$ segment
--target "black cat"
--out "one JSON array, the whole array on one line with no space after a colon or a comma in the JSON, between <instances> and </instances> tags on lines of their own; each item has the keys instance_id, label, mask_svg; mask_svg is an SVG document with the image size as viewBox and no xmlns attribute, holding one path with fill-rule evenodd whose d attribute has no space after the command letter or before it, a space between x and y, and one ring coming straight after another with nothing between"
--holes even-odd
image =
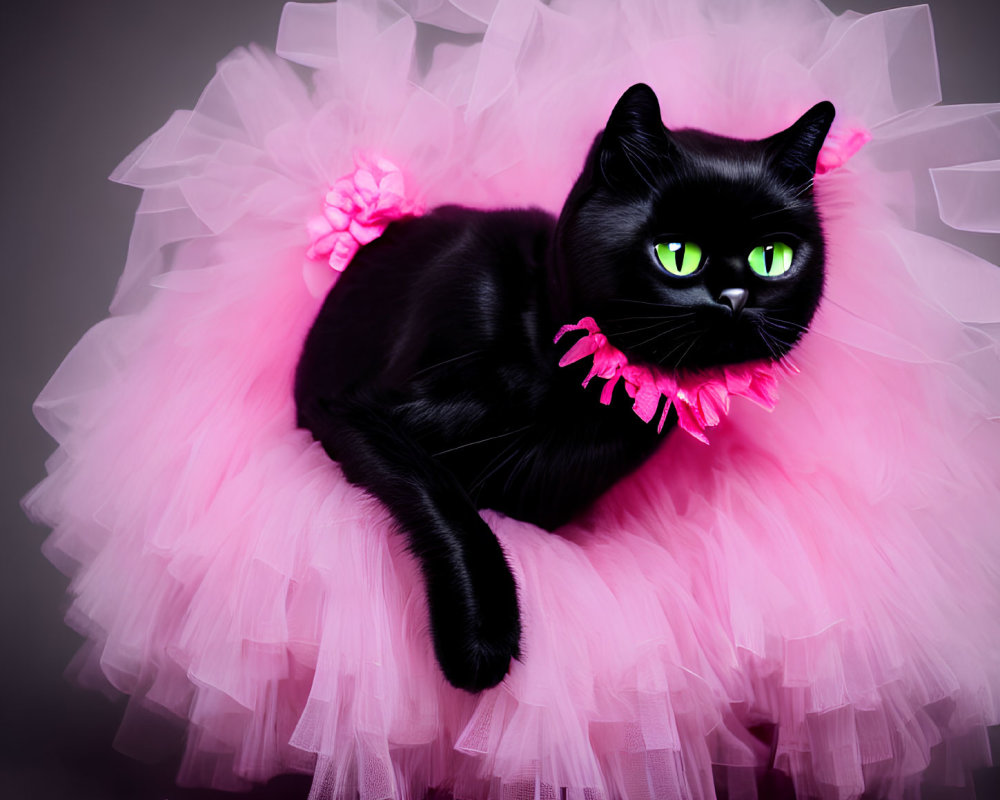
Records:
<instances>
[{"instance_id":1,"label":"black cat","mask_svg":"<svg viewBox=\"0 0 1000 800\"><path fill-rule=\"evenodd\" d=\"M590 315L631 361L666 370L691 369L782 356L794 345L814 315L823 287L824 243L811 188L816 158L835 114L831 103L819 103L787 130L760 141L740 141L693 130L666 131L653 90L640 83L625 92L597 137L558 220L537 209L486 211L450 206L392 223L380 238L361 249L333 288L307 338L297 372L295 391L300 426L309 429L348 478L385 503L420 563L426 584L435 651L446 678L455 686L474 692L498 684L519 652L520 626L516 587L500 545L476 509L489 508L552 530L563 524L651 455L660 440L655 424L642 423L622 390L609 407L598 403L597 390L580 388L585 366L557 367L570 342L552 343L559 327Z\"/></svg>"}]
</instances>

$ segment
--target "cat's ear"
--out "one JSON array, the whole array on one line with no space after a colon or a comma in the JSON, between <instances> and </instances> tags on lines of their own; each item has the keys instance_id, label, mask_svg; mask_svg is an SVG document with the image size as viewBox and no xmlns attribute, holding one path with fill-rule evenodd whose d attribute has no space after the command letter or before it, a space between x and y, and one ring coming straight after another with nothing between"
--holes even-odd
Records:
<instances>
[{"instance_id":1,"label":"cat's ear","mask_svg":"<svg viewBox=\"0 0 1000 800\"><path fill-rule=\"evenodd\" d=\"M818 156L835 117L835 107L828 101L822 101L811 108L786 130L764 140L771 155L773 163L778 170L797 185L806 183L812 179L815 173Z\"/></svg>"},{"instance_id":2,"label":"cat's ear","mask_svg":"<svg viewBox=\"0 0 1000 800\"><path fill-rule=\"evenodd\" d=\"M638 83L627 89L615 106L600 139L598 150L599 174L610 187L625 188L635 186L652 186L667 160L672 146L661 118L659 102L654 92L647 84Z\"/></svg>"}]
</instances>

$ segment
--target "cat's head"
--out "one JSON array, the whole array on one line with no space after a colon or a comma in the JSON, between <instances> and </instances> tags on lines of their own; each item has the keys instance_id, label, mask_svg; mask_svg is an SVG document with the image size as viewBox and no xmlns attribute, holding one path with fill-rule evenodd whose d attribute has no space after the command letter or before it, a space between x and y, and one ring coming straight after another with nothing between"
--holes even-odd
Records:
<instances>
[{"instance_id":1,"label":"cat's head","mask_svg":"<svg viewBox=\"0 0 1000 800\"><path fill-rule=\"evenodd\" d=\"M635 360L668 370L700 368L784 356L798 340L816 312L824 283L824 240L811 188L817 157L836 112L829 102L818 103L787 129L762 140L742 141L691 129L668 131L662 123L657 98L647 85L637 84L624 93L594 144L559 219L548 292L559 324L593 316L612 343Z\"/></svg>"}]
</instances>

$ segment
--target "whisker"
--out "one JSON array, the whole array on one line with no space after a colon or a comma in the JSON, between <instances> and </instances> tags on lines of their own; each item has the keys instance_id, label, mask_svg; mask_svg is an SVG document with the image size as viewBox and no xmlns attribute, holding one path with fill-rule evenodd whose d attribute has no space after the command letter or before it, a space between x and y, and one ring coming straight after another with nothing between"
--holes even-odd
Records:
<instances>
[{"instance_id":1,"label":"whisker","mask_svg":"<svg viewBox=\"0 0 1000 800\"><path fill-rule=\"evenodd\" d=\"M690 321L671 329L660 332L640 342L628 346L635 348L648 344L660 338L665 335L672 333L694 323L694 321ZM688 331L681 335L684 335L691 332Z\"/></svg>"},{"instance_id":2,"label":"whisker","mask_svg":"<svg viewBox=\"0 0 1000 800\"><path fill-rule=\"evenodd\" d=\"M761 219L768 216L781 213L787 209L776 209L771 211L765 212L751 216L750 219L754 220Z\"/></svg>"},{"instance_id":3,"label":"whisker","mask_svg":"<svg viewBox=\"0 0 1000 800\"><path fill-rule=\"evenodd\" d=\"M807 332L809 329L805 326L792 323L783 323L779 321L769 320L765 320L765 323L779 330L792 332L799 334Z\"/></svg>"},{"instance_id":4,"label":"whisker","mask_svg":"<svg viewBox=\"0 0 1000 800\"><path fill-rule=\"evenodd\" d=\"M775 360L780 360L780 356L771 340L771 338L763 328L759 326L758 331L761 337L761 340L765 345Z\"/></svg>"},{"instance_id":5,"label":"whisker","mask_svg":"<svg viewBox=\"0 0 1000 800\"><path fill-rule=\"evenodd\" d=\"M762 313L761 316L774 323L779 323L784 325L791 326L804 330L808 330L807 326L797 323L791 321L783 318L779 318L767 313ZM778 312L783 312L791 309L777 309Z\"/></svg>"},{"instance_id":6,"label":"whisker","mask_svg":"<svg viewBox=\"0 0 1000 800\"><path fill-rule=\"evenodd\" d=\"M500 439L525 431L532 426L530 424L519 428L496 435L465 443L443 450L433 453L432 456L436 457L454 452L483 443Z\"/></svg>"},{"instance_id":7,"label":"whisker","mask_svg":"<svg viewBox=\"0 0 1000 800\"><path fill-rule=\"evenodd\" d=\"M813 188L813 180L811 179L792 189L792 194L789 201L798 200L809 191ZM751 219L760 219L768 216L787 212L789 208L781 208L751 216Z\"/></svg>"},{"instance_id":8,"label":"whisker","mask_svg":"<svg viewBox=\"0 0 1000 800\"><path fill-rule=\"evenodd\" d=\"M656 314L637 316L609 318L608 322L616 322L640 320L675 320L695 316L694 312L686 312L688 313L671 315L669 318L665 318L663 314Z\"/></svg>"},{"instance_id":9,"label":"whisker","mask_svg":"<svg viewBox=\"0 0 1000 800\"><path fill-rule=\"evenodd\" d=\"M795 341L789 341L772 332L768 332L765 326L761 325L757 327L757 332L761 335L761 339L769 349L776 360L780 360L783 356L777 349L781 349L785 352L789 351L795 346Z\"/></svg>"},{"instance_id":10,"label":"whisker","mask_svg":"<svg viewBox=\"0 0 1000 800\"><path fill-rule=\"evenodd\" d=\"M626 298L611 298L608 302L627 303L664 308L682 308L689 309L690 306L679 304L671 304L659 302L645 301Z\"/></svg>"},{"instance_id":11,"label":"whisker","mask_svg":"<svg viewBox=\"0 0 1000 800\"><path fill-rule=\"evenodd\" d=\"M665 333L674 330L678 330L691 324L693 324L693 320L677 323L673 320L668 320L646 326L623 331L614 329L609 327L607 333L613 336L622 337L647 330L661 328L665 325L672 325L669 329L663 332Z\"/></svg>"},{"instance_id":12,"label":"whisker","mask_svg":"<svg viewBox=\"0 0 1000 800\"><path fill-rule=\"evenodd\" d=\"M512 483L518 472L530 463L531 452L530 450L522 453L520 458L516 464L510 469L508 470L508 474L504 484L504 492L506 493L511 491Z\"/></svg>"},{"instance_id":13,"label":"whisker","mask_svg":"<svg viewBox=\"0 0 1000 800\"><path fill-rule=\"evenodd\" d=\"M470 485L470 492L475 492L482 488L489 479L513 459L517 454L517 447L523 439L523 434L508 444L503 450L488 463Z\"/></svg>"},{"instance_id":14,"label":"whisker","mask_svg":"<svg viewBox=\"0 0 1000 800\"><path fill-rule=\"evenodd\" d=\"M468 358L483 352L480 348L467 353L447 359L420 369L414 373L414 377L418 376L426 372L457 361Z\"/></svg>"},{"instance_id":15,"label":"whisker","mask_svg":"<svg viewBox=\"0 0 1000 800\"><path fill-rule=\"evenodd\" d=\"M658 357L658 363L664 365L668 360L672 354L684 348L690 338L692 341L697 339L699 335L697 332L689 332L678 338L680 339L662 356Z\"/></svg>"},{"instance_id":16,"label":"whisker","mask_svg":"<svg viewBox=\"0 0 1000 800\"><path fill-rule=\"evenodd\" d=\"M761 315L760 319L761 323L779 331L788 332L795 335L796 339L800 335L808 330L808 328L798 324L771 318L766 315Z\"/></svg>"},{"instance_id":17,"label":"whisker","mask_svg":"<svg viewBox=\"0 0 1000 800\"><path fill-rule=\"evenodd\" d=\"M682 353L678 358L674 364L673 369L678 369L681 363L688 353L689 353L696 343L701 337L700 334L692 338L692 340L686 349Z\"/></svg>"}]
</instances>

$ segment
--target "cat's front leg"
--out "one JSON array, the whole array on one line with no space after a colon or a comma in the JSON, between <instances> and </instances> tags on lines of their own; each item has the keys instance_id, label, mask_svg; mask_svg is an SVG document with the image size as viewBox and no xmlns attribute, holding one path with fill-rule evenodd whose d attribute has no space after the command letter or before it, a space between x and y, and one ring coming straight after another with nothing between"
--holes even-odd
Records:
<instances>
[{"instance_id":1,"label":"cat's front leg","mask_svg":"<svg viewBox=\"0 0 1000 800\"><path fill-rule=\"evenodd\" d=\"M508 671L511 659L520 656L520 620L515 582L496 537L478 513L456 478L400 429L391 404L372 396L315 400L300 407L301 422L310 429L351 482L368 490L387 506L420 564L425 582L436 657L449 683L473 693L497 685Z\"/></svg>"}]
</instances>

